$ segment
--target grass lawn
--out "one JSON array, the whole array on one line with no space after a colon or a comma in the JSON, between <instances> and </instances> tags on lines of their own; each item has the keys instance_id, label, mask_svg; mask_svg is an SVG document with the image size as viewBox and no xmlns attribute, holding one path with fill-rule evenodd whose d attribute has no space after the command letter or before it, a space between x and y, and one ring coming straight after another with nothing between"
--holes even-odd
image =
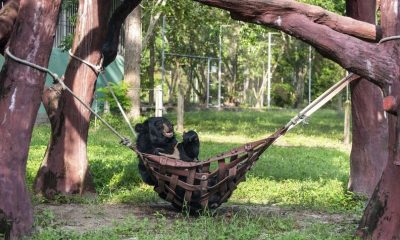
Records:
<instances>
[{"instance_id":1,"label":"grass lawn","mask_svg":"<svg viewBox=\"0 0 400 240\"><path fill-rule=\"evenodd\" d=\"M346 190L349 168L349 146L342 145L343 115L332 110L321 110L308 120L308 125L299 125L266 151L249 174L246 182L241 183L228 202L222 206L222 210L205 213L198 217L192 217L185 213L176 213L173 218L169 216L169 211L154 211L150 214L138 216L128 211L123 219L108 226L94 228L83 232L65 228L62 224L56 223L57 218L52 211L43 209L36 214L36 230L32 239L268 239L351 239L356 226L354 220L360 217L365 201ZM158 204L164 204L149 186L142 183L136 167L137 159L133 152L119 145L117 139L104 127L91 127L89 137L89 156L91 169L98 194L96 198L85 198L77 197L69 198L61 197L55 201L62 206L74 204L98 208L112 204L127 204L132 207L143 208ZM238 112L227 111L219 112L212 111L188 112L185 116L185 129L194 129L199 133L201 144L201 159L205 159L241 144L267 136L286 123L297 112L288 110L273 110L260 112L247 110ZM28 185L31 186L46 148L49 135L49 127L45 125L35 128L29 156L27 176ZM127 128L117 119L110 119L113 125L128 135ZM33 196L34 205L43 205L44 199ZM171 121L176 122L176 116L172 114L167 116Z\"/></svg>"}]
</instances>

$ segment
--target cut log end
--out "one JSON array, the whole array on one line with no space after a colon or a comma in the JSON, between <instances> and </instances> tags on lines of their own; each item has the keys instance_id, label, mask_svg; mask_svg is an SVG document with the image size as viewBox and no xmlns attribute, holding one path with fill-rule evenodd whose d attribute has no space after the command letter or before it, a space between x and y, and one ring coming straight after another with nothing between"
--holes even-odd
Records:
<instances>
[{"instance_id":1,"label":"cut log end","mask_svg":"<svg viewBox=\"0 0 400 240\"><path fill-rule=\"evenodd\" d=\"M383 99L383 107L385 111L391 114L397 115L399 105L398 102L397 98L393 96L388 96Z\"/></svg>"}]
</instances>

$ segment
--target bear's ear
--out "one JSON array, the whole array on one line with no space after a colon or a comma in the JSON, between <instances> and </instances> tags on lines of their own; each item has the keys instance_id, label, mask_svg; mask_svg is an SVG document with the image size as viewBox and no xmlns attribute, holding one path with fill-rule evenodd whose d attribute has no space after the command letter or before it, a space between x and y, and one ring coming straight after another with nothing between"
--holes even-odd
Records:
<instances>
[{"instance_id":1,"label":"bear's ear","mask_svg":"<svg viewBox=\"0 0 400 240\"><path fill-rule=\"evenodd\" d=\"M138 133L145 133L147 129L146 130L146 126L144 122L142 125L141 123L137 124L135 126L135 131Z\"/></svg>"}]
</instances>

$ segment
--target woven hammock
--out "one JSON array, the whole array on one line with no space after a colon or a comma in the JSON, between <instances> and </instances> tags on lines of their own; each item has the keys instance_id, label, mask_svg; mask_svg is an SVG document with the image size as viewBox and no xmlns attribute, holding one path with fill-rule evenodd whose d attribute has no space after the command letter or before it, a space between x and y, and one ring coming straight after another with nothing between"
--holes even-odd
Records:
<instances>
[{"instance_id":1,"label":"woven hammock","mask_svg":"<svg viewBox=\"0 0 400 240\"><path fill-rule=\"evenodd\" d=\"M233 149L228 152L213 157L205 161L197 162L187 162L177 159L168 157L141 153L136 151L146 167L147 171L151 176L156 184L154 188L160 197L173 204L176 208L181 209L185 207L191 210L207 209L213 209L219 207L222 203L226 202L239 183L245 180L245 175L253 166L260 156L272 143L286 132L289 128L285 127L277 131L269 137L261 140L249 143ZM216 164L216 169L211 169L214 168Z\"/></svg>"},{"instance_id":2,"label":"woven hammock","mask_svg":"<svg viewBox=\"0 0 400 240\"><path fill-rule=\"evenodd\" d=\"M138 155L143 162L147 171L155 183L154 190L158 193L160 197L172 203L172 205L179 209L186 207L191 210L207 209L213 209L218 207L223 203L227 201L239 183L245 179L245 175L253 166L259 158L261 154L279 138L295 126L302 122L331 99L352 81L360 77L356 75L350 74L330 88L301 111L284 126L267 138L257 141L248 143L242 146L211 158L205 161L195 162L186 162L175 158L141 153L133 146L131 147Z\"/></svg>"}]
</instances>

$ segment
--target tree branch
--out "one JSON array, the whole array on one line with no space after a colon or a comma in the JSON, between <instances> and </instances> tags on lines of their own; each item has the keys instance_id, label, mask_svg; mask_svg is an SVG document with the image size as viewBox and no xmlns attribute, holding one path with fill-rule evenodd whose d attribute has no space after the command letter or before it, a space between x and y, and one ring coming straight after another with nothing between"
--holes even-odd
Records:
<instances>
[{"instance_id":1,"label":"tree branch","mask_svg":"<svg viewBox=\"0 0 400 240\"><path fill-rule=\"evenodd\" d=\"M5 47L10 37L14 24L15 21L18 15L19 5L19 0L9 0L4 6L4 7L0 9L0 53L3 54L4 52Z\"/></svg>"},{"instance_id":2,"label":"tree branch","mask_svg":"<svg viewBox=\"0 0 400 240\"><path fill-rule=\"evenodd\" d=\"M248 22L252 22L256 19L258 19L265 14L274 14L277 18L280 16L294 13L305 16L311 21L323 25L327 26L335 31L339 32L360 38L374 41L378 41L381 37L381 32L379 27L372 24L361 21L348 17L341 16L323 9L323 8L313 5L301 3L291 0L249 0L245 1L237 0L194 0L207 5L224 9L231 12L234 19L236 15L240 16L240 20L245 20L246 18Z\"/></svg>"},{"instance_id":3,"label":"tree branch","mask_svg":"<svg viewBox=\"0 0 400 240\"><path fill-rule=\"evenodd\" d=\"M348 70L372 81L381 86L396 79L395 75L389 73L393 71L393 67L397 67L391 52L382 46L377 44L364 41L352 36L356 36L362 38L372 39L372 36L378 36L374 25L355 20L347 17L343 17L327 11L315 6L300 3L290 0L249 0L245 1L237 0L194 0L198 2L230 11L232 18L244 21L267 26L283 31L312 45L324 56L336 62Z\"/></svg>"},{"instance_id":4,"label":"tree branch","mask_svg":"<svg viewBox=\"0 0 400 240\"><path fill-rule=\"evenodd\" d=\"M142 42L142 48L143 50L146 49L149 42L149 39L155 34L154 31L155 27L159 20L161 15L162 11L158 10L158 11L153 17L153 14L150 18L150 22L145 35ZM167 0L160 0L152 7L157 9L160 6L165 6Z\"/></svg>"},{"instance_id":5,"label":"tree branch","mask_svg":"<svg viewBox=\"0 0 400 240\"><path fill-rule=\"evenodd\" d=\"M140 4L141 0L124 0L120 6L113 13L108 25L108 29L107 36L102 48L102 53L104 57L103 66L104 68L110 64L114 60L117 55L118 51L119 39L121 28L122 25L127 16Z\"/></svg>"}]
</instances>

